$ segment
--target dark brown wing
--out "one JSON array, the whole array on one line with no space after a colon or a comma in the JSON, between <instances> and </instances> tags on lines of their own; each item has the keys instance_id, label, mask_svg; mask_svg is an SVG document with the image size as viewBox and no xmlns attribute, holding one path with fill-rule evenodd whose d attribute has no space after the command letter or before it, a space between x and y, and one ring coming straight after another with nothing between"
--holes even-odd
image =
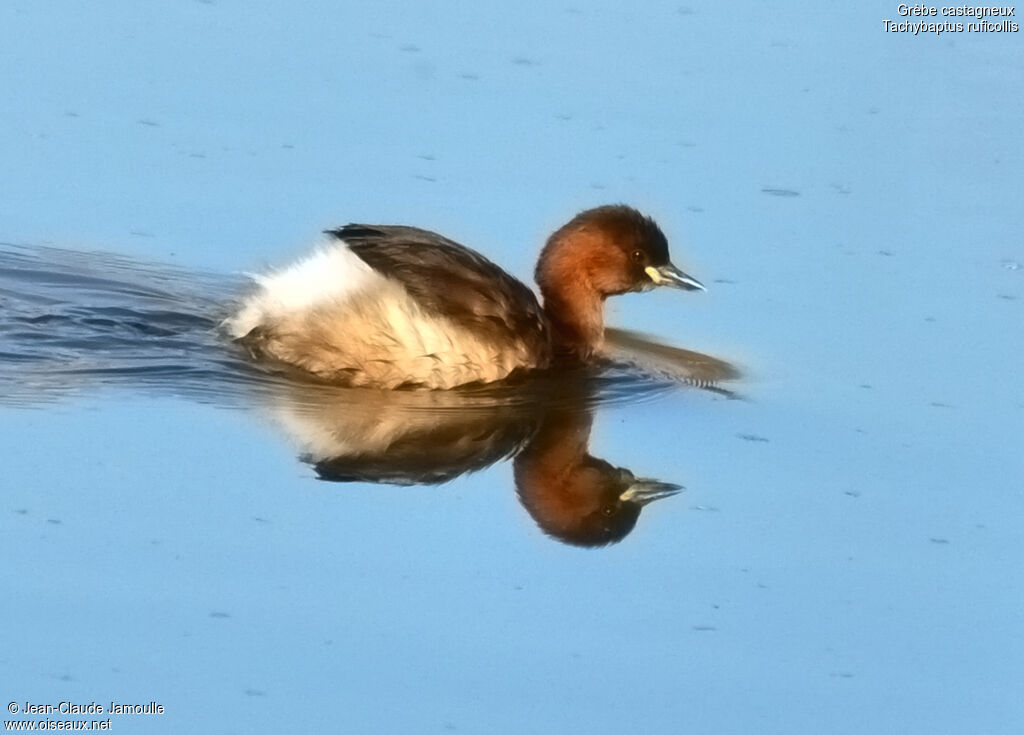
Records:
<instances>
[{"instance_id":1,"label":"dark brown wing","mask_svg":"<svg viewBox=\"0 0 1024 735\"><path fill-rule=\"evenodd\" d=\"M401 283L425 310L447 318L462 326L499 343L522 341L537 354L548 354L548 329L542 310L532 291L480 254L432 232L412 227L350 224L326 233L346 243L351 250L375 270Z\"/></svg>"}]
</instances>

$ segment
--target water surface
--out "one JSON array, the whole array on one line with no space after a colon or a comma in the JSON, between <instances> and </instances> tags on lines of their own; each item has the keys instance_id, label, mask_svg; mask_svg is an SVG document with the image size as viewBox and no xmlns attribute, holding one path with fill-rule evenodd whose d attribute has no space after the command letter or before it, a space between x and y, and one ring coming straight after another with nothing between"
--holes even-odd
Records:
<instances>
[{"instance_id":1,"label":"water surface","mask_svg":"<svg viewBox=\"0 0 1024 735\"><path fill-rule=\"evenodd\" d=\"M1024 258L1021 34L886 34L896 4L577 4L570 7L384 3L363 6L218 1L166 4L6 3L0 11L5 114L0 121L0 240L3 246L0 564L0 688L11 701L162 702L166 714L115 720L121 732L403 732L1018 733L1024 720L1021 556ZM460 409L455 429L438 405L416 409L296 396L221 342L215 329L251 271L301 255L320 230L354 220L424 226L477 248L527 282L542 240L580 208L624 200L654 214L669 237L674 262L709 286L708 295L657 292L609 301L611 325L741 366L733 397L660 377L635 383L614 372L580 394L553 386L565 412ZM520 451L532 445L685 488L645 507L625 537L593 547L564 543L536 520L558 504L523 501ZM375 462L366 444L336 446L365 417L399 415L404 463ZM416 435L436 427L459 439L426 476Z\"/></svg>"}]
</instances>

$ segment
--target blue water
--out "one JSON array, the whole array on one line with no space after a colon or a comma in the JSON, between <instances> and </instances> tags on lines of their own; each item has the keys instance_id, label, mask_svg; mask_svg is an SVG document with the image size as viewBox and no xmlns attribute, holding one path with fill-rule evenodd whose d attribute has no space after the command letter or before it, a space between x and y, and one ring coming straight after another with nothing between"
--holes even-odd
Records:
<instances>
[{"instance_id":1,"label":"blue water","mask_svg":"<svg viewBox=\"0 0 1024 735\"><path fill-rule=\"evenodd\" d=\"M111 715L114 732L400 732L1017 733L1024 727L1021 544L1024 406L1018 367L1024 354L1023 57L1020 34L886 34L882 19L896 19L896 4L582 3L572 5L217 3L7 3L1 8L0 231L5 267L46 264L36 281L7 273L0 296L0 429L5 447L0 492L0 692L14 703L162 703L163 715ZM427 434L451 407L374 406L303 388L299 396L247 365L215 329L250 272L300 255L321 229L351 221L414 223L474 246L527 282L544 237L580 208L619 200L651 212L668 234L675 263L710 286L707 294L656 292L609 301L609 322L741 366L732 396L656 379L596 385L568 424L592 458L686 489L646 506L625 538L593 549L563 543L540 527L516 490L516 451L560 419L531 411L503 432L485 414L464 455L472 465L441 485L322 481L325 440L340 419L352 437L361 417L419 416Z\"/></svg>"}]
</instances>

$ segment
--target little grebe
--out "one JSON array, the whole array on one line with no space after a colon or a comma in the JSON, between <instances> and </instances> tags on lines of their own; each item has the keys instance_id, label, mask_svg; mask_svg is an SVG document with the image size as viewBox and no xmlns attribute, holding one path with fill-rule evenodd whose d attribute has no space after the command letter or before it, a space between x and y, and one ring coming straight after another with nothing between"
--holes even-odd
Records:
<instances>
[{"instance_id":1,"label":"little grebe","mask_svg":"<svg viewBox=\"0 0 1024 735\"><path fill-rule=\"evenodd\" d=\"M476 252L432 232L407 226L348 225L326 233L333 240L309 257L284 270L257 278L258 289L225 324L229 335L247 347L254 356L290 365L331 381L356 386L446 389L469 383L498 381L518 370L544 369L554 364L587 362L600 352L604 340L603 303L606 297L663 285L702 291L703 285L670 263L666 237L654 221L629 206L611 204L582 212L551 235L541 253L534 273L544 302L543 309L530 289Z\"/></svg>"}]
</instances>

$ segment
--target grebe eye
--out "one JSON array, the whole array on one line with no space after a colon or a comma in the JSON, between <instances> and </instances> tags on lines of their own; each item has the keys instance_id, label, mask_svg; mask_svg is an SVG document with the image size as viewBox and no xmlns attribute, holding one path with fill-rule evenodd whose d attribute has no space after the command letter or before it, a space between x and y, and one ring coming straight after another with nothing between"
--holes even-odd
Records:
<instances>
[{"instance_id":1,"label":"grebe eye","mask_svg":"<svg viewBox=\"0 0 1024 735\"><path fill-rule=\"evenodd\" d=\"M631 256L634 262L642 263L646 260L646 256L643 250L637 249L632 252Z\"/></svg>"},{"instance_id":2,"label":"grebe eye","mask_svg":"<svg viewBox=\"0 0 1024 735\"><path fill-rule=\"evenodd\" d=\"M602 506L601 513L606 517L611 517L615 512L615 507L610 505Z\"/></svg>"}]
</instances>

